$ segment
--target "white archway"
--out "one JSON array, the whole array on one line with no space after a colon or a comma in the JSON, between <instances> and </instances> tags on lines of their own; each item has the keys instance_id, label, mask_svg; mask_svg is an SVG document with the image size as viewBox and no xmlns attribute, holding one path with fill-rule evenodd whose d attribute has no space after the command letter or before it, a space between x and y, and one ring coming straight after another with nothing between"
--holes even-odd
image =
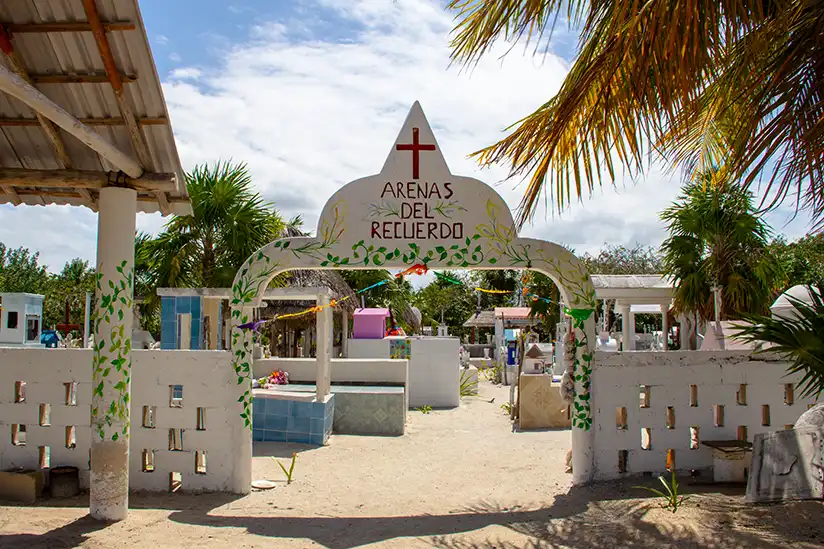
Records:
<instances>
[{"instance_id":1,"label":"white archway","mask_svg":"<svg viewBox=\"0 0 824 549\"><path fill-rule=\"evenodd\" d=\"M541 272L556 281L573 323L575 357L568 370L575 385L572 416L573 482L579 484L591 480L593 462L590 399L590 377L595 346L595 292L587 270L574 254L554 243L518 237L509 208L495 190L477 179L451 175L419 103L414 104L380 173L350 182L335 193L324 206L315 237L287 238L270 243L253 254L239 270L233 283L231 352L237 380L238 411L248 427L236 442L242 451L235 474L235 492L248 493L251 481L252 332L235 328L250 321L252 307L258 304L272 277L290 269L339 269L406 268L420 263L430 269L528 269Z\"/></svg>"}]
</instances>

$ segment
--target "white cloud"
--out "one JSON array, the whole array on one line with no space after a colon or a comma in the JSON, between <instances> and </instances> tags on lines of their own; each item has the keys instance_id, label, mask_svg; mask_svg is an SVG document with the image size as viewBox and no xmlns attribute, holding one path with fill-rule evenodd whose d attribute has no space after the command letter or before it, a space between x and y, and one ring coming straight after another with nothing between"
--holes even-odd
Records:
<instances>
[{"instance_id":1,"label":"white cloud","mask_svg":"<svg viewBox=\"0 0 824 549\"><path fill-rule=\"evenodd\" d=\"M174 52L168 55L169 60L173 62L178 63L182 61L182 57L178 53Z\"/></svg>"},{"instance_id":2,"label":"white cloud","mask_svg":"<svg viewBox=\"0 0 824 549\"><path fill-rule=\"evenodd\" d=\"M314 8L306 3L289 19L265 21L250 29L248 40L216 51L211 63L174 69L163 84L184 168L228 158L248 163L258 189L286 215L303 214L307 227L313 229L324 202L335 190L347 182L379 171L412 102L420 99L453 173L474 176L495 185L508 174L504 166L481 171L466 155L502 137L502 130L547 100L559 89L569 66L556 55L533 57L516 48L502 60L503 46L492 52L470 71L450 66L448 42L453 20L437 0L317 0ZM593 199L574 204L560 218L539 214L523 234L566 243L580 253L597 250L602 244L658 244L665 236L657 214L678 194L679 180L653 168L641 184L620 184L617 191L605 186ZM81 210L39 209L41 220L44 231L24 237L8 229L0 229L0 241L23 244L41 250L51 265L78 255L94 258L94 214ZM521 191L509 180L496 187L513 209L518 205ZM139 215L138 228L155 231L163 225L160 216ZM67 240L64 225L70 220L81 228ZM795 223L786 230L794 236L804 233L804 223ZM12 216L38 208L18 209Z\"/></svg>"},{"instance_id":3,"label":"white cloud","mask_svg":"<svg viewBox=\"0 0 824 549\"><path fill-rule=\"evenodd\" d=\"M187 80L185 79L197 80L201 75L201 71L194 67L186 67L184 68L178 68L171 71L169 78L175 80Z\"/></svg>"},{"instance_id":4,"label":"white cloud","mask_svg":"<svg viewBox=\"0 0 824 549\"><path fill-rule=\"evenodd\" d=\"M167 36L158 34L160 35L156 35L155 40L157 44L164 46L168 44L169 43L169 39Z\"/></svg>"}]
</instances>

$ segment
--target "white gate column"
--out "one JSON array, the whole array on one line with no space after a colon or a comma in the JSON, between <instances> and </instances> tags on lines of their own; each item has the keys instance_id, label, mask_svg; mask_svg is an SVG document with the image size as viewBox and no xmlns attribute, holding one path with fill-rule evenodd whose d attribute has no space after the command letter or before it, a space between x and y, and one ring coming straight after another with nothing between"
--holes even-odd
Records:
<instances>
[{"instance_id":1,"label":"white gate column","mask_svg":"<svg viewBox=\"0 0 824 549\"><path fill-rule=\"evenodd\" d=\"M572 451L573 485L582 485L592 481L594 470L594 441L595 433L592 425L585 429L575 426L573 421L571 432ZM576 339L584 339L589 343L589 347L580 347L575 350L579 364L576 374L583 373L582 369L585 364L584 355L589 354L595 355L595 321L593 315L586 319L582 330L578 328L573 328ZM575 380L575 387L576 396L589 392L589 405L593 403L593 387L585 387L583 380ZM594 368L594 359L587 367ZM590 382L587 375L587 386ZM590 408L590 419L593 412Z\"/></svg>"},{"instance_id":2,"label":"white gate column","mask_svg":"<svg viewBox=\"0 0 824 549\"><path fill-rule=\"evenodd\" d=\"M632 342L633 338L631 332L632 332L631 319L631 307L629 303L618 302L616 304L622 319L622 351L626 352L632 350Z\"/></svg>"},{"instance_id":3,"label":"white gate column","mask_svg":"<svg viewBox=\"0 0 824 549\"><path fill-rule=\"evenodd\" d=\"M325 398L330 392L331 378L331 355L332 333L332 309L329 305L330 299L328 295L318 295L317 305L323 308L317 313L316 320L316 395L317 402L323 402Z\"/></svg>"},{"instance_id":4,"label":"white gate column","mask_svg":"<svg viewBox=\"0 0 824 549\"><path fill-rule=\"evenodd\" d=\"M254 367L254 358L252 350L256 334L251 330L239 329L237 325L249 323L253 317L254 311L253 307L242 307L240 311L240 320L232 316L229 335L232 351L242 348L245 352L245 361L248 361L249 373L243 371L243 365L238 366L241 370L235 372L240 383L232 384L233 396L238 399L238 410L241 415L239 419L234 419L234 449L236 456L234 468L232 492L236 494L246 494L251 493L253 444L252 429L252 406L248 397L251 396ZM249 403L248 407L240 403L244 401Z\"/></svg>"},{"instance_id":5,"label":"white gate column","mask_svg":"<svg viewBox=\"0 0 824 549\"><path fill-rule=\"evenodd\" d=\"M94 318L93 383L91 434L90 514L94 518L104 520L121 520L126 518L128 510L131 361L130 356L133 319L133 271L136 216L136 190L112 186L101 189L99 199L96 296Z\"/></svg>"}]
</instances>

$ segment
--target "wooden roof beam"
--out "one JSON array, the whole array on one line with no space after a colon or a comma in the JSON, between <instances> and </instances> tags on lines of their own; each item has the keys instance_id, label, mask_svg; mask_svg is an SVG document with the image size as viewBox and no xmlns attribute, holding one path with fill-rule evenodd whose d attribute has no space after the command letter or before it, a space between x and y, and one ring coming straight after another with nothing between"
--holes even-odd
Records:
<instances>
[{"instance_id":1,"label":"wooden roof beam","mask_svg":"<svg viewBox=\"0 0 824 549\"><path fill-rule=\"evenodd\" d=\"M110 172L81 170L37 170L14 168L0 168L0 188L5 190L11 187L45 188L88 189L98 190L113 185L115 175ZM172 192L176 191L175 174L167 173L146 173L140 178L122 178L116 182L118 186L126 186L140 191L163 192Z\"/></svg>"},{"instance_id":2,"label":"wooden roof beam","mask_svg":"<svg viewBox=\"0 0 824 549\"><path fill-rule=\"evenodd\" d=\"M125 95L125 89L106 34L107 31L100 17L95 0L83 0L84 11L91 27L94 38L103 62L104 68L114 92L118 108L125 123L132 145L142 166L149 171L153 171L153 163L145 137L141 131L131 107ZM155 193L163 216L168 215L170 211L168 203L162 192Z\"/></svg>"},{"instance_id":3,"label":"wooden roof beam","mask_svg":"<svg viewBox=\"0 0 824 549\"><path fill-rule=\"evenodd\" d=\"M118 117L114 118L81 118L76 120L87 126L120 126L125 125L125 121ZM15 126L22 127L39 125L37 118L4 118L0 117L0 126ZM137 119L137 123L141 126L167 125L169 120L164 117L146 117Z\"/></svg>"},{"instance_id":4,"label":"wooden roof beam","mask_svg":"<svg viewBox=\"0 0 824 549\"><path fill-rule=\"evenodd\" d=\"M65 144L57 129L53 122L38 112L34 111L37 120L51 143L56 155L58 164L66 169L70 169L72 165L71 159L67 152ZM2 50L8 60L12 70L25 80L29 85L33 84L24 65L15 51L12 42L11 34L7 32L4 28L0 27L0 50ZM86 193L89 201L93 202L90 196Z\"/></svg>"},{"instance_id":5,"label":"wooden roof beam","mask_svg":"<svg viewBox=\"0 0 824 549\"><path fill-rule=\"evenodd\" d=\"M93 73L79 73L75 74L63 73L57 73L29 74L29 79L35 84L96 84L109 82L108 76L104 73ZM137 75L131 75L121 74L120 76L122 83L133 83L137 81Z\"/></svg>"},{"instance_id":6,"label":"wooden roof beam","mask_svg":"<svg viewBox=\"0 0 824 549\"><path fill-rule=\"evenodd\" d=\"M0 66L0 90L14 97L49 119L67 132L73 135L121 171L133 178L140 178L145 171L142 165L107 141L104 137L79 121L64 109L52 101L18 75L4 67Z\"/></svg>"},{"instance_id":7,"label":"wooden roof beam","mask_svg":"<svg viewBox=\"0 0 824 549\"><path fill-rule=\"evenodd\" d=\"M0 23L5 27L7 31L14 34L31 33L49 33L72 32L92 32L92 27L89 22L75 21L67 21L65 22L48 22L19 24L11 23ZM107 32L116 31L129 31L136 30L136 24L129 21L117 21L115 22L103 22L102 24Z\"/></svg>"}]
</instances>

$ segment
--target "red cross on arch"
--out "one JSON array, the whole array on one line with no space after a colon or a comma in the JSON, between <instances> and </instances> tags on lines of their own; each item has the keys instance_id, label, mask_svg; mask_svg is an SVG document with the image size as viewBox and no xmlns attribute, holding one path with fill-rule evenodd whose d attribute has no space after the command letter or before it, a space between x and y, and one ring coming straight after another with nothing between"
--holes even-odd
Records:
<instances>
[{"instance_id":1,"label":"red cross on arch","mask_svg":"<svg viewBox=\"0 0 824 549\"><path fill-rule=\"evenodd\" d=\"M396 145L396 149L400 151L412 151L412 172L413 170L412 178L417 180L419 177L419 171L420 151L435 151L437 147L433 144L421 144L419 141L419 127L412 127L413 137L412 144L400 144Z\"/></svg>"}]
</instances>

